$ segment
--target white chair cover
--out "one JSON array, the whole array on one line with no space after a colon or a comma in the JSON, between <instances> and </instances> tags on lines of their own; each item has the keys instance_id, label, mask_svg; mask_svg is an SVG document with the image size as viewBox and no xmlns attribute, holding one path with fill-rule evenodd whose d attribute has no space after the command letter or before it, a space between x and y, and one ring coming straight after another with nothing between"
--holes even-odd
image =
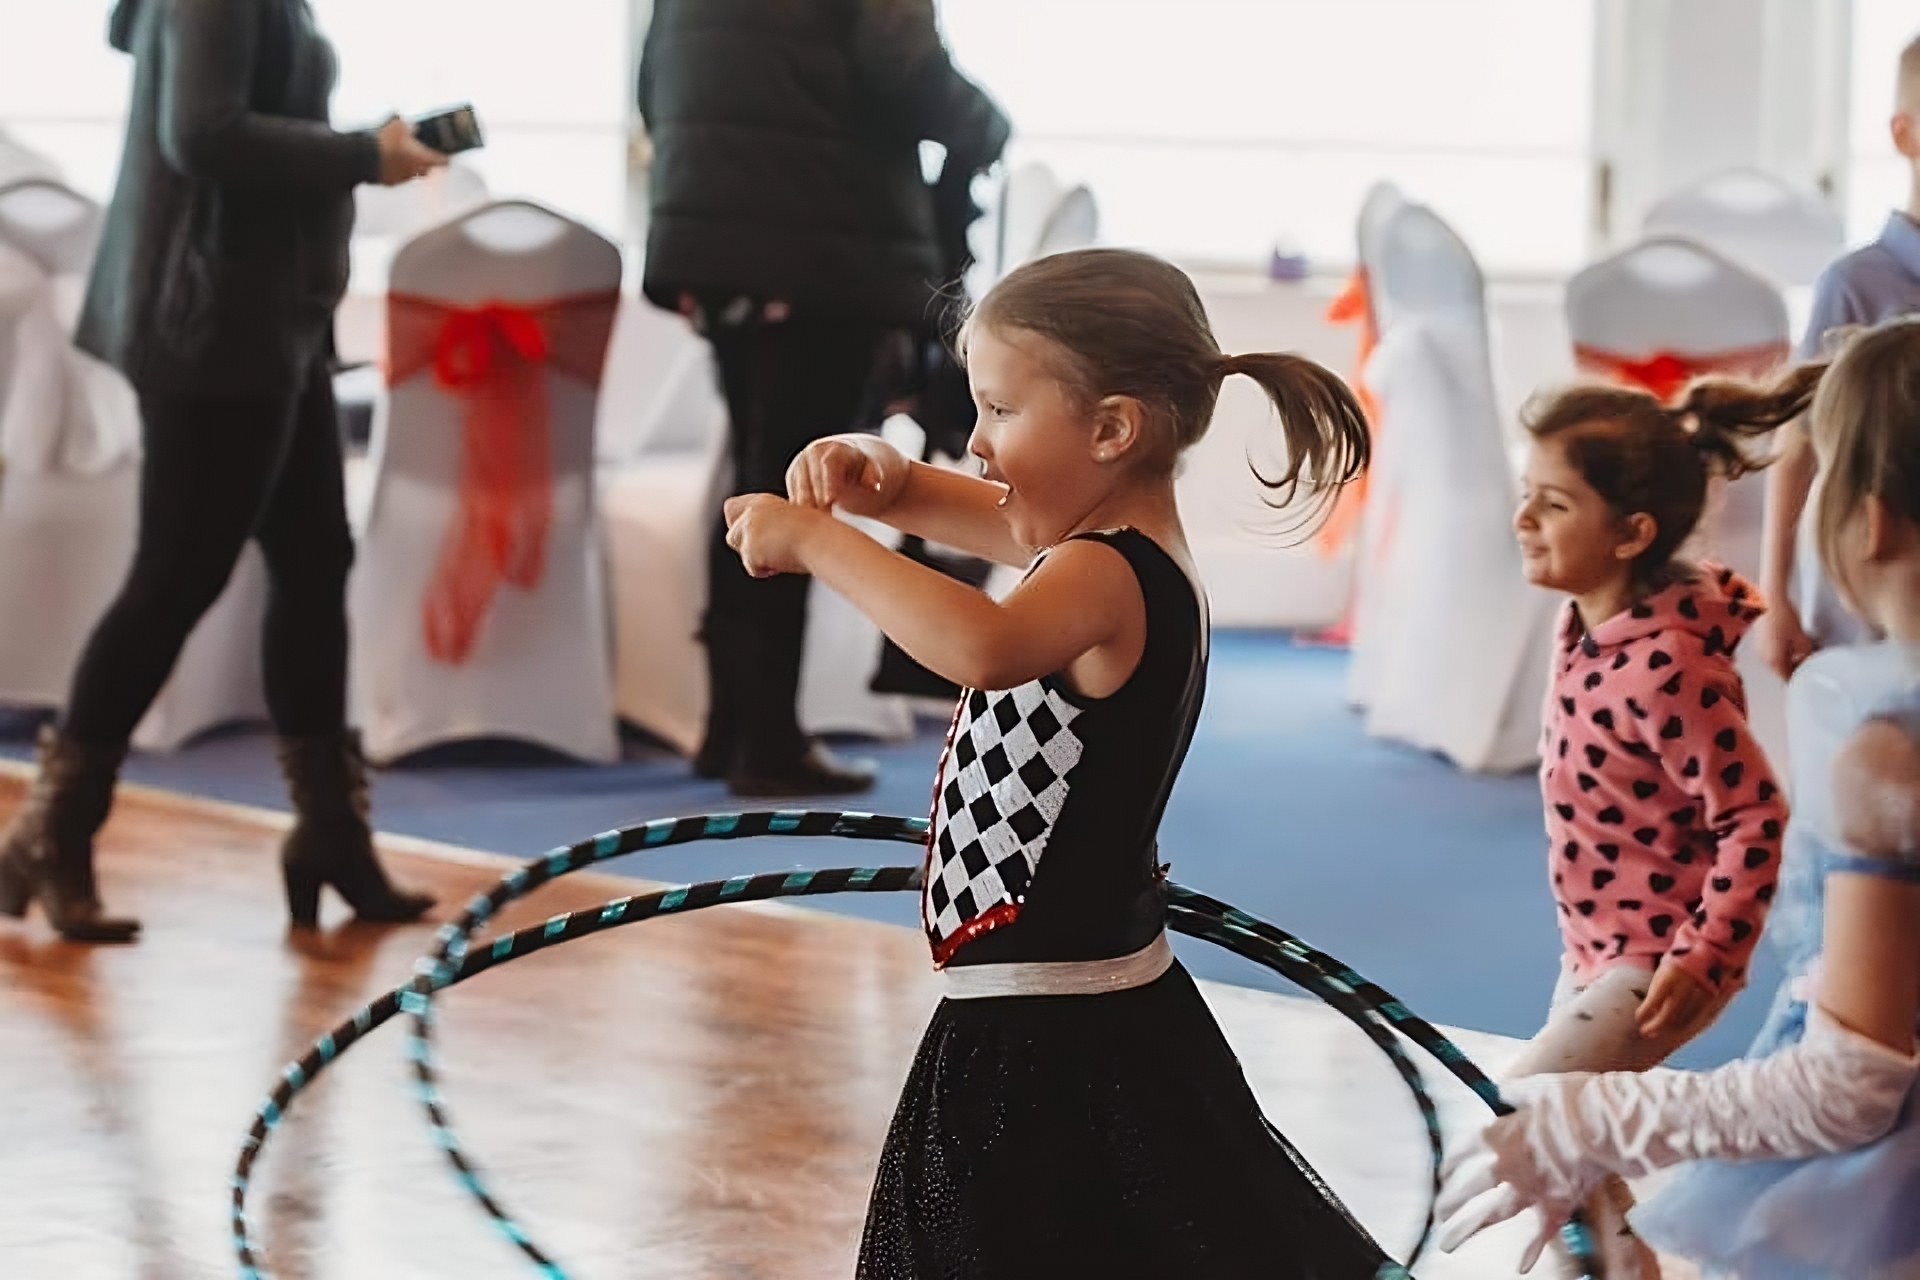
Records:
<instances>
[{"instance_id":1,"label":"white chair cover","mask_svg":"<svg viewBox=\"0 0 1920 1280\"><path fill-rule=\"evenodd\" d=\"M1729 353L1762 364L1787 357L1791 339L1787 308L1779 289L1764 277L1705 245L1678 236L1643 241L1584 269L1569 282L1566 305L1569 331L1577 348L1642 359L1662 352L1701 363ZM1682 554L1716 560L1757 581L1761 569L1765 476L1759 473L1715 488L1698 532ZM1755 645L1741 647L1736 658L1748 688L1750 720L1769 752L1784 750L1784 685L1759 661Z\"/></svg>"},{"instance_id":2,"label":"white chair cover","mask_svg":"<svg viewBox=\"0 0 1920 1280\"><path fill-rule=\"evenodd\" d=\"M1808 285L1845 247L1845 227L1839 214L1814 193L1800 190L1772 175L1754 169L1736 169L1706 177L1664 197L1648 210L1641 229L1647 237L1676 235L1694 238L1781 285Z\"/></svg>"},{"instance_id":3,"label":"white chair cover","mask_svg":"<svg viewBox=\"0 0 1920 1280\"><path fill-rule=\"evenodd\" d=\"M102 461L89 450L78 450L93 466L81 470L62 465L75 381L67 338L54 313L52 282L38 260L0 239L0 467L0 652L0 703L56 707L64 703L75 662L91 628L122 582L135 545L138 463L128 456Z\"/></svg>"},{"instance_id":4,"label":"white chair cover","mask_svg":"<svg viewBox=\"0 0 1920 1280\"><path fill-rule=\"evenodd\" d=\"M76 299L98 237L98 207L64 187L36 180L0 191L0 463L0 614L10 621L0 632L0 702L57 707L64 703L81 647L126 576L137 533L140 428L137 398L117 371L70 346L71 300ZM222 598L192 633L170 678L134 735L135 746L166 751L216 724L265 714L257 646L267 584L257 549L249 548ZM31 246L31 256L13 243L16 234Z\"/></svg>"},{"instance_id":5,"label":"white chair cover","mask_svg":"<svg viewBox=\"0 0 1920 1280\"><path fill-rule=\"evenodd\" d=\"M35 257L51 276L84 275L92 262L105 217L97 203L53 179L28 178L0 186L0 237Z\"/></svg>"},{"instance_id":6,"label":"white chair cover","mask_svg":"<svg viewBox=\"0 0 1920 1280\"><path fill-rule=\"evenodd\" d=\"M26 179L35 178L59 181L62 177L62 170L56 161L24 144L0 127L0 187Z\"/></svg>"},{"instance_id":7,"label":"white chair cover","mask_svg":"<svg viewBox=\"0 0 1920 1280\"><path fill-rule=\"evenodd\" d=\"M423 632L423 597L435 575L443 540L459 512L465 406L424 372L391 389L376 413L372 451L372 497L349 595L353 623L352 706L372 759L385 761L441 741L500 735L536 742L581 758L609 762L618 756L609 665L609 632L592 467L597 388L548 369L544 375L550 408L553 488L544 570L537 587L526 590L503 584L493 598L465 662L452 665L431 657ZM414 238L393 258L392 290L460 307L499 302L524 307L619 289L620 250L597 233L538 205L509 200L484 206Z\"/></svg>"},{"instance_id":8,"label":"white chair cover","mask_svg":"<svg viewBox=\"0 0 1920 1280\"><path fill-rule=\"evenodd\" d=\"M1374 556L1356 611L1350 694L1365 713L1368 732L1440 752L1465 769L1496 771L1524 768L1537 758L1539 707L1547 683L1554 601L1524 581L1510 524L1516 490L1494 392L1481 276L1468 249L1442 220L1422 206L1404 202L1380 207L1369 280L1381 303L1382 334L1366 377L1382 416L1364 542Z\"/></svg>"},{"instance_id":9,"label":"white chair cover","mask_svg":"<svg viewBox=\"0 0 1920 1280\"><path fill-rule=\"evenodd\" d=\"M1063 194L1047 218L1032 256L1036 258L1096 245L1099 234L1098 206L1089 187L1081 183Z\"/></svg>"},{"instance_id":10,"label":"white chair cover","mask_svg":"<svg viewBox=\"0 0 1920 1280\"><path fill-rule=\"evenodd\" d=\"M635 324L629 333L654 332L658 348L623 347L623 357L661 374L650 398L639 394L645 377L609 369L608 383L627 385L631 410L645 425L630 434L640 442L638 452L601 473L615 621L617 707L621 715L689 756L698 750L704 732L709 693L704 649L697 638L707 597L707 545L727 488L726 412L708 346L675 318L673 325ZM896 739L912 734L912 711L904 698L874 694L866 687L879 658L881 638L877 628L843 598L816 581L811 588L798 713L807 732L844 732ZM869 531L892 538L891 531L870 527Z\"/></svg>"}]
</instances>

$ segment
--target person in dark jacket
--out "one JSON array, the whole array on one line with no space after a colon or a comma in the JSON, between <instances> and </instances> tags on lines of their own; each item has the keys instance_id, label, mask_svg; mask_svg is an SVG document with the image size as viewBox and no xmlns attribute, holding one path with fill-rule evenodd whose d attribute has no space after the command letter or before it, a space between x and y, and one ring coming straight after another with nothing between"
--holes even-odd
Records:
<instances>
[{"instance_id":1,"label":"person in dark jacket","mask_svg":"<svg viewBox=\"0 0 1920 1280\"><path fill-rule=\"evenodd\" d=\"M731 418L732 493L784 492L786 467L810 441L853 428L884 335L927 323L945 277L933 199L920 165L923 139L944 146L946 173L971 175L996 161L1008 137L1008 122L987 96L954 69L938 33L930 0L656 0L641 62L640 105L653 145L644 291L655 304L687 314L713 346ZM788 576L754 581L726 545L724 525L716 521L709 560L710 599L703 629L712 692L706 735L694 768L705 777L725 777L738 795L845 794L871 786L872 771L846 765L802 733L796 713L808 579Z\"/></svg>"},{"instance_id":2,"label":"person in dark jacket","mask_svg":"<svg viewBox=\"0 0 1920 1280\"><path fill-rule=\"evenodd\" d=\"M92 870L92 838L106 817L130 735L164 683L194 625L219 596L248 538L260 543L272 583L262 645L267 699L296 816L281 853L289 907L296 925L314 923L320 887L331 884L365 920L411 921L432 905L427 897L395 890L377 862L369 831L364 762L345 720L347 641L344 587L354 551L344 507L342 456L329 375L333 312L346 287L355 185L410 181L442 161L397 118L375 133L336 133L327 118L337 68L331 47L317 32L307 0L120 0L111 18L110 41L136 61L122 163L78 329L77 345L123 370L138 394L144 431L138 544L128 578L84 648L60 725L42 733L38 777L0 843L0 913L21 916L36 897L53 925L71 940L127 941L140 926L102 911Z\"/></svg>"}]
</instances>

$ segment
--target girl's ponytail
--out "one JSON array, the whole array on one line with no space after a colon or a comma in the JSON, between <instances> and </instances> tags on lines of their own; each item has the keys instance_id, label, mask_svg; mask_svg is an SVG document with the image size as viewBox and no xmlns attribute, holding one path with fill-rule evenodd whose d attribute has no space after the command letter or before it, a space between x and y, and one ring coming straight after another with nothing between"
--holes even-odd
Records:
<instances>
[{"instance_id":1,"label":"girl's ponytail","mask_svg":"<svg viewBox=\"0 0 1920 1280\"><path fill-rule=\"evenodd\" d=\"M1305 478L1313 502L1305 523L1310 523L1324 514L1340 487L1360 477L1370 462L1370 435L1365 415L1350 389L1338 376L1309 359L1287 353L1255 353L1221 358L1218 367L1220 377L1241 373L1260 384L1278 413L1288 455L1285 473L1272 477L1249 459L1254 475L1268 492L1267 501L1278 509L1293 503Z\"/></svg>"},{"instance_id":2,"label":"girl's ponytail","mask_svg":"<svg viewBox=\"0 0 1920 1280\"><path fill-rule=\"evenodd\" d=\"M1708 473L1734 479L1765 467L1769 459L1749 454L1750 443L1796 419L1809 409L1826 367L1823 363L1795 366L1767 387L1725 377L1704 377L1693 382L1670 411L1685 423L1691 422L1690 441L1703 457Z\"/></svg>"},{"instance_id":3,"label":"girl's ponytail","mask_svg":"<svg viewBox=\"0 0 1920 1280\"><path fill-rule=\"evenodd\" d=\"M1756 441L1808 411L1826 366L1814 363L1790 369L1765 386L1719 376L1696 380L1670 407L1643 390L1596 384L1576 385L1527 408L1525 425L1536 440L1557 439L1570 463L1622 518L1638 513L1653 517L1657 533L1652 543L1633 563L1634 578L1640 589L1652 589L1689 572L1673 560L1698 523L1705 506L1709 479L1714 475L1735 478L1766 466L1769 459L1750 452Z\"/></svg>"}]
</instances>

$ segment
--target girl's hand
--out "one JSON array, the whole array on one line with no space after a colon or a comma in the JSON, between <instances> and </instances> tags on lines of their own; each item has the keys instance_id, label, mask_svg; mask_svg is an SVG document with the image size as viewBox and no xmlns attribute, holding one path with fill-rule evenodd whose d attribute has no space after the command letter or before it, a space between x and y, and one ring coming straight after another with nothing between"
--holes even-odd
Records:
<instances>
[{"instance_id":1,"label":"girl's hand","mask_svg":"<svg viewBox=\"0 0 1920 1280\"><path fill-rule=\"evenodd\" d=\"M1758 646L1763 662L1783 680L1789 680L1800 665L1815 652L1818 647L1805 630L1801 618L1790 600L1784 592L1768 599L1768 608L1754 624L1753 640Z\"/></svg>"},{"instance_id":2,"label":"girl's hand","mask_svg":"<svg viewBox=\"0 0 1920 1280\"><path fill-rule=\"evenodd\" d=\"M433 169L449 163L447 156L420 143L415 136L412 124L398 116L393 116L377 132L381 169L381 183L388 186L399 185L425 175Z\"/></svg>"},{"instance_id":3,"label":"girl's hand","mask_svg":"<svg viewBox=\"0 0 1920 1280\"><path fill-rule=\"evenodd\" d=\"M808 573L801 547L810 528L825 516L770 494L750 494L729 498L724 507L728 546L739 553L744 567L756 579L784 573Z\"/></svg>"},{"instance_id":4,"label":"girl's hand","mask_svg":"<svg viewBox=\"0 0 1920 1280\"><path fill-rule=\"evenodd\" d=\"M789 467L786 478L789 500L801 507L829 512L836 507L856 515L873 517L881 515L896 503L906 486L912 464L903 454L877 436L852 433L823 438L809 445Z\"/></svg>"},{"instance_id":5,"label":"girl's hand","mask_svg":"<svg viewBox=\"0 0 1920 1280\"><path fill-rule=\"evenodd\" d=\"M1642 1039L1656 1039L1664 1037L1689 1038L1703 1029L1716 1013L1717 995L1690 972L1681 966L1662 962L1652 976L1646 997L1635 1014L1638 1030Z\"/></svg>"},{"instance_id":6,"label":"girl's hand","mask_svg":"<svg viewBox=\"0 0 1920 1280\"><path fill-rule=\"evenodd\" d=\"M1501 1083L1502 1096L1516 1111L1487 1123L1449 1157L1435 1211L1442 1225L1437 1245L1450 1254L1476 1234L1534 1208L1539 1214L1534 1233L1518 1261L1518 1270L1527 1274L1591 1187L1598 1184L1605 1171L1582 1160L1577 1145L1567 1146L1568 1126L1554 1123L1568 1085L1575 1086L1587 1077L1546 1075Z\"/></svg>"}]
</instances>

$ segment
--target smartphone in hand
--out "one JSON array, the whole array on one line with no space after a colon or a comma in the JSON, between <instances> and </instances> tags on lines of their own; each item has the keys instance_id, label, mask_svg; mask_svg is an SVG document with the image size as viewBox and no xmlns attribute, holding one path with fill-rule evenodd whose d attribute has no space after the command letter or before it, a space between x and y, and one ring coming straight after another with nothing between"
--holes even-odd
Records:
<instances>
[{"instance_id":1,"label":"smartphone in hand","mask_svg":"<svg viewBox=\"0 0 1920 1280\"><path fill-rule=\"evenodd\" d=\"M478 148L484 145L484 139L473 107L469 104L463 104L413 121L415 137L424 145L442 153L450 155Z\"/></svg>"}]
</instances>

